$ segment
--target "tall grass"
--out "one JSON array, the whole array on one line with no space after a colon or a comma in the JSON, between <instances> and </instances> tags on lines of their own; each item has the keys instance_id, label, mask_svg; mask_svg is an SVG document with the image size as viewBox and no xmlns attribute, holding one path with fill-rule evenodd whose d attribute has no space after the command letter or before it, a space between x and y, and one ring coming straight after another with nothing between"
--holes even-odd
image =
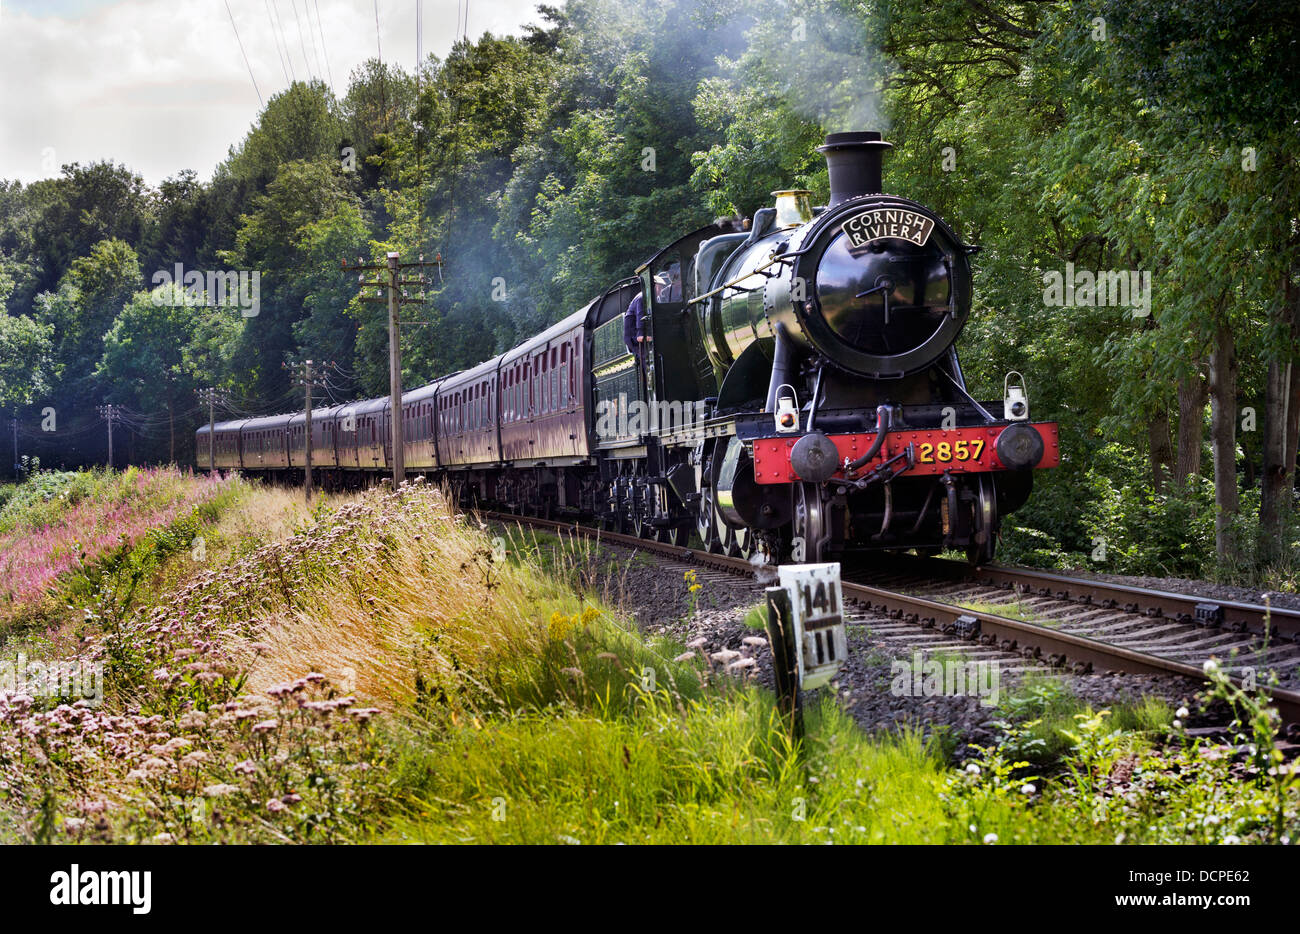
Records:
<instances>
[{"instance_id":1,"label":"tall grass","mask_svg":"<svg viewBox=\"0 0 1300 934\"><path fill-rule=\"evenodd\" d=\"M673 640L644 638L603 599L613 586L595 546L537 537L495 536L474 518L455 514L440 491L416 484L302 504L291 494L258 489L217 501L196 535L208 544L204 563L172 549L178 539L157 528L100 563L75 650L105 667L107 704L98 709L0 692L0 839L122 842L794 842L1105 842L1276 838L1294 822L1295 788L1254 783L1172 734L1167 711L1148 704L1108 718L1047 687L1008 701L1005 738L957 770L915 731L867 736L830 697L810 698L807 740L793 745L769 693ZM1213 821L1188 829L1188 814ZM1049 755L1027 755L1041 741Z\"/></svg>"}]
</instances>

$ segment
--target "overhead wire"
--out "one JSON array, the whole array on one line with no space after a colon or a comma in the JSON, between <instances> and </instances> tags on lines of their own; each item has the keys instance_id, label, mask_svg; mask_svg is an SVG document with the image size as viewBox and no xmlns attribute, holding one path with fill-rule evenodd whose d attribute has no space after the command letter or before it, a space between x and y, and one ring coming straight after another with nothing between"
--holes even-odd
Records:
<instances>
[{"instance_id":1,"label":"overhead wire","mask_svg":"<svg viewBox=\"0 0 1300 934\"><path fill-rule=\"evenodd\" d=\"M278 7L278 0L271 0L278 25L280 38L284 46L286 58L288 62L293 81L296 82L296 70L293 64L288 42Z\"/></svg>"},{"instance_id":2,"label":"overhead wire","mask_svg":"<svg viewBox=\"0 0 1300 934\"><path fill-rule=\"evenodd\" d=\"M228 0L225 0L225 5L236 36L237 42L259 100L259 105L264 107L265 105L254 75L249 61L243 46L236 23L230 8Z\"/></svg>"},{"instance_id":3,"label":"overhead wire","mask_svg":"<svg viewBox=\"0 0 1300 934\"><path fill-rule=\"evenodd\" d=\"M300 44L304 60L304 64L309 77L311 76L311 64L307 55L301 20L299 16L296 0L290 0L292 6L300 37Z\"/></svg>"},{"instance_id":4,"label":"overhead wire","mask_svg":"<svg viewBox=\"0 0 1300 934\"><path fill-rule=\"evenodd\" d=\"M315 60L317 73L319 75L323 73L319 54L317 48L315 36L312 29L311 15L307 0L302 0L303 4L304 12L307 22L307 34L311 38L313 59Z\"/></svg>"},{"instance_id":5,"label":"overhead wire","mask_svg":"<svg viewBox=\"0 0 1300 934\"><path fill-rule=\"evenodd\" d=\"M328 53L323 32L323 25L321 19L319 7L319 0L314 0L316 10L318 31L320 32L322 55L324 58L331 89L333 93L334 86Z\"/></svg>"},{"instance_id":6,"label":"overhead wire","mask_svg":"<svg viewBox=\"0 0 1300 934\"><path fill-rule=\"evenodd\" d=\"M280 59L286 83L290 82L289 70L285 60L285 56L281 48L279 37L276 32L276 27L275 20L271 13L270 0L264 0L267 15L270 22L273 42L276 48L277 54Z\"/></svg>"},{"instance_id":7,"label":"overhead wire","mask_svg":"<svg viewBox=\"0 0 1300 934\"><path fill-rule=\"evenodd\" d=\"M391 122L388 118L388 108L386 98L386 75L383 64L379 17L378 0L374 0L374 7L378 64L381 96L381 108L383 112L387 129L391 131Z\"/></svg>"}]
</instances>

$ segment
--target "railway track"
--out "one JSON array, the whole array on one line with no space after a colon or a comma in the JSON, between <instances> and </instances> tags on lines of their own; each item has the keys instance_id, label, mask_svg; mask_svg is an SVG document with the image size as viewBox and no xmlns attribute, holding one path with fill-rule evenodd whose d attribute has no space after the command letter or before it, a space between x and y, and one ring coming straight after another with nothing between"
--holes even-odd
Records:
<instances>
[{"instance_id":1,"label":"railway track","mask_svg":"<svg viewBox=\"0 0 1300 934\"><path fill-rule=\"evenodd\" d=\"M1285 723L1300 724L1300 690L1295 690L1300 657L1300 612L1180 594L1025 569L991 566L977 569L944 559L901 557L881 561L869 568L846 566L842 581L844 597L877 618L886 617L896 626L947 638L930 647L954 644L1000 650L1022 656L1027 667L1180 676L1204 681L1203 664L1213 657L1238 685L1255 684L1269 692ZM762 568L742 558L719 555L562 521L483 511L482 518L594 537L611 545L633 548L695 567L762 579ZM1281 685L1269 688L1265 678L1276 670Z\"/></svg>"}]
</instances>

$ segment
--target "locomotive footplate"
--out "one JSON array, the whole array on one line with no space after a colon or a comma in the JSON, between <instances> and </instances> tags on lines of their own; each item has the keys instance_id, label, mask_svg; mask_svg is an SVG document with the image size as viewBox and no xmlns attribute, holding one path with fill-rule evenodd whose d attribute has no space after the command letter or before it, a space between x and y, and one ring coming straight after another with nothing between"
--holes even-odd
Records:
<instances>
[{"instance_id":1,"label":"locomotive footplate","mask_svg":"<svg viewBox=\"0 0 1300 934\"><path fill-rule=\"evenodd\" d=\"M991 472L1017 469L1018 465L1005 463L1014 453L1036 445L1026 429L1033 429L1041 443L1041 457L1031 463L1036 470L1057 467L1060 462L1058 426L1054 423L1011 422L999 424L948 429L896 430L888 432L879 454L854 473L859 476L905 453L908 444L914 446L914 463L902 475L909 476ZM791 451L803 435L788 435L779 437L754 439L752 443L755 480L760 484L796 483L804 480L791 464ZM877 432L827 435L837 450L840 466L831 479L844 479L844 466L870 450Z\"/></svg>"}]
</instances>

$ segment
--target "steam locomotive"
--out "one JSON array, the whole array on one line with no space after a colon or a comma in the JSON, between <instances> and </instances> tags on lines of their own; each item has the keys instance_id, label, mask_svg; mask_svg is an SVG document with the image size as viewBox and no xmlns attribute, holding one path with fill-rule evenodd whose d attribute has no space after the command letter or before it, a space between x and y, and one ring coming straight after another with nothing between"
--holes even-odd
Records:
<instances>
[{"instance_id":1,"label":"steam locomotive","mask_svg":"<svg viewBox=\"0 0 1300 934\"><path fill-rule=\"evenodd\" d=\"M594 519L608 528L686 546L694 535L711 552L813 562L858 551L963 549L977 565L993 558L1001 518L1027 501L1034 470L1059 464L1057 425L1031 422L1023 378L1007 373L1002 401L978 401L968 393L955 346L971 309L970 247L938 215L916 202L882 193L881 158L890 145L877 132L831 133L819 149L828 161L829 204L813 208L807 190L776 191L774 205L757 210L747 231L717 223L678 238L586 306L504 354L403 394L400 413L406 470L446 483L464 505L487 505L524 514ZM314 479L328 489L360 484L390 469L393 412L387 397L316 410L307 433L305 413L219 423L196 433L197 466L301 480L310 444ZM645 341L634 354L624 342L624 316L636 295L643 295Z\"/></svg>"}]
</instances>

